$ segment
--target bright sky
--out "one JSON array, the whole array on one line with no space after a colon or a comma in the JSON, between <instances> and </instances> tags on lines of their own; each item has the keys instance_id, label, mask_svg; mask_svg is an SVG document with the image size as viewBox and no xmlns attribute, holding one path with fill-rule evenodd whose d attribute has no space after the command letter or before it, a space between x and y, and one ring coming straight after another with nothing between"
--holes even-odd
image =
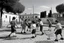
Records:
<instances>
[{"instance_id":1,"label":"bright sky","mask_svg":"<svg viewBox=\"0 0 64 43\"><path fill-rule=\"evenodd\" d=\"M43 11L47 11L48 12L51 8L52 10L52 12L55 13L56 11L56 9L55 9L57 5L64 3L64 0L20 0L20 1L25 7L25 11L22 13L33 13L33 6L34 8L34 13L38 13L38 14Z\"/></svg>"}]
</instances>

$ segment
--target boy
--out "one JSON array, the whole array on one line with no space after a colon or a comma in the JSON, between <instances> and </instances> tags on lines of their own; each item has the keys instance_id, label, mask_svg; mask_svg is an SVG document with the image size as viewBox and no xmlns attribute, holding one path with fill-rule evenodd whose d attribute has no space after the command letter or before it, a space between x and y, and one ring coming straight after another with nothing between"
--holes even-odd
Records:
<instances>
[{"instance_id":1,"label":"boy","mask_svg":"<svg viewBox=\"0 0 64 43\"><path fill-rule=\"evenodd\" d=\"M62 33L62 27L61 23L57 20L54 22L56 22L56 26L54 30L55 30L55 33L56 37L55 41L58 41L57 36L59 33L61 36L61 38L59 39L63 40Z\"/></svg>"},{"instance_id":2,"label":"boy","mask_svg":"<svg viewBox=\"0 0 64 43\"><path fill-rule=\"evenodd\" d=\"M13 17L11 23L10 21L11 28L11 32L8 37L12 36L16 37L15 32L16 32L15 25L18 26L16 24L15 17Z\"/></svg>"},{"instance_id":3,"label":"boy","mask_svg":"<svg viewBox=\"0 0 64 43\"><path fill-rule=\"evenodd\" d=\"M23 20L21 24L22 24L21 27L22 25L22 29L21 34L26 33L25 31L26 27L26 20L27 19Z\"/></svg>"},{"instance_id":4,"label":"boy","mask_svg":"<svg viewBox=\"0 0 64 43\"><path fill-rule=\"evenodd\" d=\"M32 37L30 38L35 38L36 36L36 25L35 21L32 21L32 26L31 24L32 30Z\"/></svg>"},{"instance_id":5,"label":"boy","mask_svg":"<svg viewBox=\"0 0 64 43\"><path fill-rule=\"evenodd\" d=\"M52 25L52 24L50 20L48 19L47 19L49 26L50 29Z\"/></svg>"},{"instance_id":6,"label":"boy","mask_svg":"<svg viewBox=\"0 0 64 43\"><path fill-rule=\"evenodd\" d=\"M45 34L43 32L43 23L41 19L39 19L40 21L40 31L43 33L41 35Z\"/></svg>"},{"instance_id":7,"label":"boy","mask_svg":"<svg viewBox=\"0 0 64 43\"><path fill-rule=\"evenodd\" d=\"M28 31L32 32L31 31L31 23L32 23L30 19L28 19Z\"/></svg>"}]
</instances>

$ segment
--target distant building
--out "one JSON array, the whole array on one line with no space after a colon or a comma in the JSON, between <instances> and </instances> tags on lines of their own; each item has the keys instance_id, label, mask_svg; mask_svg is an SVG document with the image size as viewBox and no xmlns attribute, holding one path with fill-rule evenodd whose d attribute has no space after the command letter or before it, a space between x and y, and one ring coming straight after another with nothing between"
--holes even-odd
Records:
<instances>
[{"instance_id":1,"label":"distant building","mask_svg":"<svg viewBox=\"0 0 64 43\"><path fill-rule=\"evenodd\" d=\"M39 17L39 14L22 14L24 15L19 15L21 19L34 19L36 16Z\"/></svg>"},{"instance_id":2,"label":"distant building","mask_svg":"<svg viewBox=\"0 0 64 43\"><path fill-rule=\"evenodd\" d=\"M12 22L12 18L15 17L16 17L16 21L19 22L19 17L20 16L9 13L4 13L2 16L2 22L3 26L4 26L8 25L11 20Z\"/></svg>"},{"instance_id":3,"label":"distant building","mask_svg":"<svg viewBox=\"0 0 64 43\"><path fill-rule=\"evenodd\" d=\"M52 15L54 18L61 17L59 13L53 13Z\"/></svg>"}]
</instances>

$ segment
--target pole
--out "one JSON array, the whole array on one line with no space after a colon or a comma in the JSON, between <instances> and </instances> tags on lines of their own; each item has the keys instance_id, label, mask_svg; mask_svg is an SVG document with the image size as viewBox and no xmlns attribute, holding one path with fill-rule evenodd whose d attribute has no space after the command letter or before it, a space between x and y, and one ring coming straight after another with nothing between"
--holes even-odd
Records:
<instances>
[{"instance_id":1,"label":"pole","mask_svg":"<svg viewBox=\"0 0 64 43\"><path fill-rule=\"evenodd\" d=\"M34 4L33 6L33 15L34 13Z\"/></svg>"},{"instance_id":2,"label":"pole","mask_svg":"<svg viewBox=\"0 0 64 43\"><path fill-rule=\"evenodd\" d=\"M33 21L34 19L34 4L33 6Z\"/></svg>"}]
</instances>

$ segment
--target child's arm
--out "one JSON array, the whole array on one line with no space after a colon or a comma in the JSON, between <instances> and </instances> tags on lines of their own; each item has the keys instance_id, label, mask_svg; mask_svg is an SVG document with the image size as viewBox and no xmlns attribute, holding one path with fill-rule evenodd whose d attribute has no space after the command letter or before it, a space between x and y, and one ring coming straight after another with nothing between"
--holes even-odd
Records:
<instances>
[{"instance_id":1,"label":"child's arm","mask_svg":"<svg viewBox=\"0 0 64 43\"><path fill-rule=\"evenodd\" d=\"M56 25L54 31L56 31L58 27L58 25Z\"/></svg>"}]
</instances>

